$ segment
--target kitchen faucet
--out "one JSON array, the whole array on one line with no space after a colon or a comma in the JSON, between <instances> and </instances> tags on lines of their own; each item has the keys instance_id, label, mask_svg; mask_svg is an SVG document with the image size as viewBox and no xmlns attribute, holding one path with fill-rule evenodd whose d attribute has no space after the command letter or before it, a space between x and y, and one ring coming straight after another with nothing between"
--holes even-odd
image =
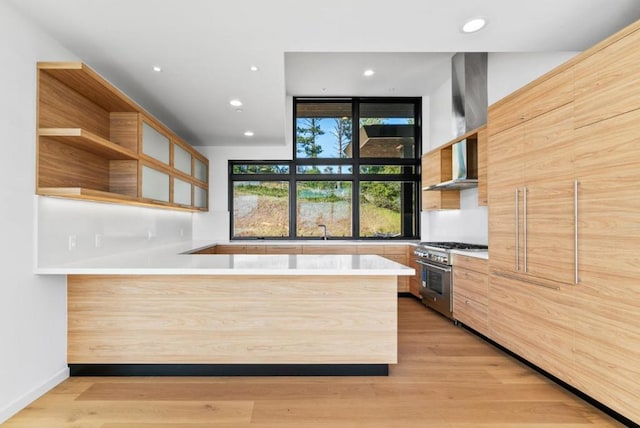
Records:
<instances>
[{"instance_id":1,"label":"kitchen faucet","mask_svg":"<svg viewBox=\"0 0 640 428\"><path fill-rule=\"evenodd\" d=\"M323 234L322 238L323 240L327 240L328 239L327 232L327 226L324 224L319 224L316 226L323 228Z\"/></svg>"}]
</instances>

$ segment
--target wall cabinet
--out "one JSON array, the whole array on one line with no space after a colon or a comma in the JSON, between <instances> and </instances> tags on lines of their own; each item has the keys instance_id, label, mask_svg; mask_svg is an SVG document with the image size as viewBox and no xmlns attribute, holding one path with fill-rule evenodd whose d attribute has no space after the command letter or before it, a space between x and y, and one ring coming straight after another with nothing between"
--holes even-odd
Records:
<instances>
[{"instance_id":1,"label":"wall cabinet","mask_svg":"<svg viewBox=\"0 0 640 428\"><path fill-rule=\"evenodd\" d=\"M640 86L635 82L640 72L640 55L634 54L640 43L640 30L634 30L629 33L625 31L611 39L610 43L578 63L575 68L575 96L576 100L575 115L576 127L581 127L640 108Z\"/></svg>"},{"instance_id":2,"label":"wall cabinet","mask_svg":"<svg viewBox=\"0 0 640 428\"><path fill-rule=\"evenodd\" d=\"M477 143L478 175L478 206L488 206L488 178L487 174L488 142L488 132L486 127L483 127L478 130L477 137Z\"/></svg>"},{"instance_id":3,"label":"wall cabinet","mask_svg":"<svg viewBox=\"0 0 640 428\"><path fill-rule=\"evenodd\" d=\"M430 186L446 181L451 179L452 169L452 150L450 146L442 149L439 148L425 154L422 159L422 183L423 189ZM432 191L422 191L422 207L423 211L447 209L460 209L460 199L459 190L432 190Z\"/></svg>"},{"instance_id":4,"label":"wall cabinet","mask_svg":"<svg viewBox=\"0 0 640 428\"><path fill-rule=\"evenodd\" d=\"M637 258L640 253L640 198L636 189L640 179L640 107L637 74L640 70L640 21L582 54L489 108L488 190L489 194L489 250L490 260L488 313L489 337L633 421L640 422L640 369L637 363L640 352L640 265ZM515 117L513 111L524 111L523 115Z\"/></svg>"},{"instance_id":5,"label":"wall cabinet","mask_svg":"<svg viewBox=\"0 0 640 428\"><path fill-rule=\"evenodd\" d=\"M42 195L196 211L208 209L208 160L149 115L145 111L83 63L38 63L38 112L36 193Z\"/></svg>"},{"instance_id":6,"label":"wall cabinet","mask_svg":"<svg viewBox=\"0 0 640 428\"><path fill-rule=\"evenodd\" d=\"M460 190L452 188L444 190L424 190L438 184L452 180L453 170L453 145L465 139L474 145L477 151L478 191L478 205L487 205L487 130L484 126L467 133L423 155L422 160L422 211L450 209L460 209Z\"/></svg>"}]
</instances>

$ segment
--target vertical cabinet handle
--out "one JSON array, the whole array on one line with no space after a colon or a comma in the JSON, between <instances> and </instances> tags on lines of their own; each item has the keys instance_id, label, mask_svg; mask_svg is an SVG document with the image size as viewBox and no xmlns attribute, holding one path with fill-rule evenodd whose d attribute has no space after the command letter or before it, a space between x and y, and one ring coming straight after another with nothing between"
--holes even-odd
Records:
<instances>
[{"instance_id":1,"label":"vertical cabinet handle","mask_svg":"<svg viewBox=\"0 0 640 428\"><path fill-rule=\"evenodd\" d=\"M519 189L515 187L515 272L519 271Z\"/></svg>"},{"instance_id":2,"label":"vertical cabinet handle","mask_svg":"<svg viewBox=\"0 0 640 428\"><path fill-rule=\"evenodd\" d=\"M523 190L523 272L527 273L527 214L527 187L524 187Z\"/></svg>"},{"instance_id":3,"label":"vertical cabinet handle","mask_svg":"<svg viewBox=\"0 0 640 428\"><path fill-rule=\"evenodd\" d=\"M579 186L579 182L576 178L574 181L574 266L575 270L574 275L574 283L576 286L579 282L579 266L578 257L579 247L578 224L578 218Z\"/></svg>"}]
</instances>

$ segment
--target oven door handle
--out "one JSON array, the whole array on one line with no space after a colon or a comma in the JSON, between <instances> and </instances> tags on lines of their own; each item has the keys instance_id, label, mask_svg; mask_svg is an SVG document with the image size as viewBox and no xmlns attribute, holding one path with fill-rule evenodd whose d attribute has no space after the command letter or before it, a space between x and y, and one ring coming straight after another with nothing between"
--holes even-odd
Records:
<instances>
[{"instance_id":1,"label":"oven door handle","mask_svg":"<svg viewBox=\"0 0 640 428\"><path fill-rule=\"evenodd\" d=\"M422 260L416 260L416 264L417 263L423 266L444 272L451 272L451 267L443 267L433 264L421 261Z\"/></svg>"}]
</instances>

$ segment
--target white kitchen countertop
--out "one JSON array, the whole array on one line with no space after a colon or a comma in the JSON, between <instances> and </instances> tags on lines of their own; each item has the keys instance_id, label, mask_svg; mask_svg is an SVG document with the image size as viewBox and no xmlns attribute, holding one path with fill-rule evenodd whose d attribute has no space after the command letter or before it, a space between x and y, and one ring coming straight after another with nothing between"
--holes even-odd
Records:
<instances>
[{"instance_id":1,"label":"white kitchen countertop","mask_svg":"<svg viewBox=\"0 0 640 428\"><path fill-rule=\"evenodd\" d=\"M217 254L180 254L200 248L211 246L211 242L190 241L153 248L126 252L115 255L93 258L71 263L48 266L40 266L35 269L35 274L88 275L356 275L360 276L373 275L408 276L415 274L415 270L379 256L371 255L289 255L263 254L254 255L242 254L237 255Z\"/></svg>"},{"instance_id":2,"label":"white kitchen countertop","mask_svg":"<svg viewBox=\"0 0 640 428\"><path fill-rule=\"evenodd\" d=\"M334 239L322 240L318 239L314 240L257 240L251 239L251 240L217 241L206 246L217 245L281 245L285 246L304 245L329 245L327 246L340 245L350 246L357 245L387 246L404 245L417 245L419 241L411 240L404 241L402 240L346 240Z\"/></svg>"},{"instance_id":3,"label":"white kitchen countertop","mask_svg":"<svg viewBox=\"0 0 640 428\"><path fill-rule=\"evenodd\" d=\"M455 250L451 250L451 253L456 254L464 255L465 256L479 258L483 259L487 259L489 258L488 253L488 251L475 251Z\"/></svg>"}]
</instances>

